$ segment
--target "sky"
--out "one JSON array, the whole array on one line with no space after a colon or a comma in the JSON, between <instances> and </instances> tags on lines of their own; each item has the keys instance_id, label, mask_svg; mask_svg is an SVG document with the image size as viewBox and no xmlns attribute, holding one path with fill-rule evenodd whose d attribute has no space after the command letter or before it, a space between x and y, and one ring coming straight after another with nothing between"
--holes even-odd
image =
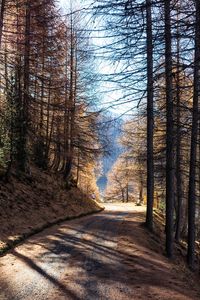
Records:
<instances>
[{"instance_id":1,"label":"sky","mask_svg":"<svg viewBox=\"0 0 200 300\"><path fill-rule=\"evenodd\" d=\"M131 110L133 105L132 103L128 104L118 105L117 102L119 99L123 98L123 94L121 90L117 89L115 85L110 82L102 81L100 91L101 97L101 107L113 113L113 114L125 116L123 115L127 114L131 114ZM97 58L96 68L98 73L108 75L116 72L116 65L106 59L104 59L102 53L100 53L101 58ZM97 31L99 24L92 22L90 26L96 31L91 34L93 44L94 44L97 49L105 44L109 42L102 35L102 33L98 33ZM86 8L90 6L93 0L71 0L73 8L78 9ZM70 4L70 0L59 0L60 6L64 14L69 12ZM98 49L95 54L95 55L99 56Z\"/></svg>"}]
</instances>

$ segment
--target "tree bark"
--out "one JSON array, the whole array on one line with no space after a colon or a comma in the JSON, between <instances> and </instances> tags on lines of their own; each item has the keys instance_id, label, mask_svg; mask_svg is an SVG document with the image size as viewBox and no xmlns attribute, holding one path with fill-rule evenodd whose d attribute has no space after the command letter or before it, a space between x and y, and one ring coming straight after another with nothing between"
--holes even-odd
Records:
<instances>
[{"instance_id":1,"label":"tree bark","mask_svg":"<svg viewBox=\"0 0 200 300\"><path fill-rule=\"evenodd\" d=\"M71 26L70 31L71 29L70 40L70 70L69 99L69 114L68 135L68 146L66 164L64 172L64 179L68 179L70 176L72 167L74 148L74 132L75 112L75 88L76 90L75 84L75 80L76 72L75 68L76 64L75 58L76 60L75 53L75 48L73 29L73 18L71 15Z\"/></svg>"},{"instance_id":2,"label":"tree bark","mask_svg":"<svg viewBox=\"0 0 200 300\"><path fill-rule=\"evenodd\" d=\"M24 59L24 74L23 101L22 119L21 130L21 143L19 159L19 168L22 172L26 171L27 156L27 138L29 123L29 88L30 78L29 80L30 72L30 60L29 62L30 56L30 23L31 15L30 4L30 0L26 0L26 6L25 27L25 34L24 32L25 38Z\"/></svg>"},{"instance_id":3,"label":"tree bark","mask_svg":"<svg viewBox=\"0 0 200 300\"><path fill-rule=\"evenodd\" d=\"M171 1L167 0L164 3L165 25L165 65L166 87L166 111L167 115L166 134L166 253L168 257L173 257L173 241L174 239L173 232L174 200L174 131L173 108L173 95L172 72L172 47L171 43L172 39L171 34L171 15L170 17Z\"/></svg>"},{"instance_id":4,"label":"tree bark","mask_svg":"<svg viewBox=\"0 0 200 300\"><path fill-rule=\"evenodd\" d=\"M6 0L2 0L1 3L0 18L0 47L1 49L2 35L3 31L4 17L5 10L6 4Z\"/></svg>"},{"instance_id":5,"label":"tree bark","mask_svg":"<svg viewBox=\"0 0 200 300\"><path fill-rule=\"evenodd\" d=\"M154 165L153 144L154 119L154 114L153 109L154 105L153 100L154 100L153 87L153 48L152 25L152 15L151 10L152 0L146 0L146 14L147 30L146 28L147 34L147 206L146 221L146 225L149 230L153 230L153 212L154 190Z\"/></svg>"},{"instance_id":6,"label":"tree bark","mask_svg":"<svg viewBox=\"0 0 200 300\"><path fill-rule=\"evenodd\" d=\"M180 241L181 227L181 223L183 215L182 201L183 199L182 184L182 180L181 159L181 116L180 105L181 103L180 94L180 47L179 18L177 17L177 53L176 80L176 192L177 200L176 221L176 230L175 237L176 241ZM177 16L178 16L179 11L177 7Z\"/></svg>"},{"instance_id":7,"label":"tree bark","mask_svg":"<svg viewBox=\"0 0 200 300\"><path fill-rule=\"evenodd\" d=\"M127 182L126 191L126 201L128 204L129 200L129 184Z\"/></svg>"},{"instance_id":8,"label":"tree bark","mask_svg":"<svg viewBox=\"0 0 200 300\"><path fill-rule=\"evenodd\" d=\"M190 267L193 268L195 260L195 235L196 231L195 224L196 197L196 165L197 151L198 129L198 122L200 87L200 2L197 0L196 3L196 15L195 38L195 50L194 73L194 86L193 99L192 122L191 145L190 156L190 160L189 183L188 206L188 242L187 261Z\"/></svg>"}]
</instances>

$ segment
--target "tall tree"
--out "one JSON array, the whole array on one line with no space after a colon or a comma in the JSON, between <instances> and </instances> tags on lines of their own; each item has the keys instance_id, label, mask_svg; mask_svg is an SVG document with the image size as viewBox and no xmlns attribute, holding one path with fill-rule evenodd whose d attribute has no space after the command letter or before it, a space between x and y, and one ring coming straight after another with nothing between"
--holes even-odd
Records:
<instances>
[{"instance_id":1,"label":"tall tree","mask_svg":"<svg viewBox=\"0 0 200 300\"><path fill-rule=\"evenodd\" d=\"M173 104L173 92L172 69L172 45L171 22L171 0L165 0L164 3L165 27L165 66L166 88L166 111L167 115L166 134L166 252L168 257L172 257L173 255L174 226L173 222L174 210L174 127Z\"/></svg>"},{"instance_id":2,"label":"tall tree","mask_svg":"<svg viewBox=\"0 0 200 300\"><path fill-rule=\"evenodd\" d=\"M194 267L195 257L195 240L196 228L195 224L196 204L196 173L197 151L198 131L199 109L200 85L200 2L197 0L195 2L196 9L195 32L195 48L194 71L194 85L193 98L192 121L191 145L190 156L190 166L189 177L188 212L188 247L187 258L189 266L192 268Z\"/></svg>"},{"instance_id":3,"label":"tall tree","mask_svg":"<svg viewBox=\"0 0 200 300\"><path fill-rule=\"evenodd\" d=\"M4 17L6 5L6 0L1 0L1 4L0 15L0 47L1 49L2 34L3 31Z\"/></svg>"},{"instance_id":4,"label":"tall tree","mask_svg":"<svg viewBox=\"0 0 200 300\"><path fill-rule=\"evenodd\" d=\"M22 117L21 124L21 138L19 160L19 166L22 171L26 171L27 157L27 140L28 136L29 120L29 109L30 105L29 100L30 97L29 92L30 78L29 80L30 74L30 40L31 18L31 4L30 0L27 0L25 4L25 31L24 35L25 39L24 56L24 65L23 76L24 74L23 87Z\"/></svg>"},{"instance_id":5,"label":"tall tree","mask_svg":"<svg viewBox=\"0 0 200 300\"><path fill-rule=\"evenodd\" d=\"M177 200L176 217L176 231L175 235L176 241L178 241L179 243L181 233L182 211L183 211L182 207L183 201L183 189L182 185L183 183L182 179L181 160L181 140L182 142L181 135L181 81L180 74L181 76L180 47L180 24L179 20L180 16L179 11L179 2L178 0L176 7L177 18L176 23L176 52L177 57L176 62L175 78L176 84L175 82L176 98L176 196Z\"/></svg>"},{"instance_id":6,"label":"tall tree","mask_svg":"<svg viewBox=\"0 0 200 300\"><path fill-rule=\"evenodd\" d=\"M153 212L154 190L154 157L153 153L154 149L153 142L154 120L154 105L153 82L153 45L152 22L152 15L151 11L152 1L150 0L146 0L146 12L147 18L146 16L147 46L147 206L146 223L147 227L151 230L153 229Z\"/></svg>"}]
</instances>

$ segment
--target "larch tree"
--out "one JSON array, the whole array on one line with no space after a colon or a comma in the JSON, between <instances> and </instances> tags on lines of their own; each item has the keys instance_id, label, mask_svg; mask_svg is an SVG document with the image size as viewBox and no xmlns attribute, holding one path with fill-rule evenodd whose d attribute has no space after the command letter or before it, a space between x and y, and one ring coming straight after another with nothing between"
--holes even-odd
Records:
<instances>
[{"instance_id":1,"label":"larch tree","mask_svg":"<svg viewBox=\"0 0 200 300\"><path fill-rule=\"evenodd\" d=\"M2 13L1 74L1 96L0 105L2 117L0 131L2 144L1 151L1 159L2 177L9 179L10 175L15 171L20 175L31 176L31 169L32 163L41 169L63 174L67 187L80 182L83 173L80 169L89 166L91 177L94 182L96 177L95 171L99 156L103 150L99 137L97 122L99 116L97 107L93 104L98 97L94 97L95 91L95 82L90 79L95 77L95 70L90 67L94 62L92 56L88 54L90 46L88 33L83 31L84 18L77 12L72 11L64 17L60 13L54 0L37 0L33 2L28 0L16 0L14 1L3 1L1 8ZM88 146L91 140L96 142L91 142L93 146Z\"/></svg>"},{"instance_id":2,"label":"larch tree","mask_svg":"<svg viewBox=\"0 0 200 300\"><path fill-rule=\"evenodd\" d=\"M6 0L1 0L1 4L0 15L0 46L1 48L2 34L4 22L4 17L6 6Z\"/></svg>"},{"instance_id":3,"label":"larch tree","mask_svg":"<svg viewBox=\"0 0 200 300\"><path fill-rule=\"evenodd\" d=\"M199 108L200 86L200 28L200 5L199 1L195 1L196 14L195 23L195 48L194 71L194 81L193 85L194 89L193 94L192 122L191 140L190 159L189 181L188 200L188 249L187 258L189 266L192 268L194 267L195 257L195 249L196 227L195 223L196 209L196 179L197 171L196 173L197 151L198 134L199 112Z\"/></svg>"},{"instance_id":4,"label":"larch tree","mask_svg":"<svg viewBox=\"0 0 200 300\"><path fill-rule=\"evenodd\" d=\"M168 0L164 2L165 26L165 66L166 88L166 111L167 115L166 134L166 252L169 257L173 257L173 245L174 235L173 231L174 201L174 140L174 120L173 111L174 107L173 98L172 70L172 46L171 23L171 2L172 1Z\"/></svg>"},{"instance_id":5,"label":"larch tree","mask_svg":"<svg viewBox=\"0 0 200 300\"><path fill-rule=\"evenodd\" d=\"M147 227L151 230L153 230L153 213L154 191L154 155L153 151L154 147L153 144L154 122L154 98L153 87L154 89L153 82L153 45L152 12L152 0L146 0L146 20L147 42L147 204L146 223Z\"/></svg>"}]
</instances>

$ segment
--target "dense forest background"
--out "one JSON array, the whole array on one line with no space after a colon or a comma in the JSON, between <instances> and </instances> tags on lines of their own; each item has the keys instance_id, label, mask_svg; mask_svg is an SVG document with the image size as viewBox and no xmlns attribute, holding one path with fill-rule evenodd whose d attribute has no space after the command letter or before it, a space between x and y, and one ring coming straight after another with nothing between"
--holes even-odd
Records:
<instances>
[{"instance_id":1,"label":"dense forest background","mask_svg":"<svg viewBox=\"0 0 200 300\"><path fill-rule=\"evenodd\" d=\"M33 163L43 170L48 170L62 174L67 183L81 187L87 193L97 192L95 170L99 163L98 157L104 148L99 141L98 114L96 108L98 100L95 94L95 69L88 34L83 30L84 24L83 18L78 12L74 14L71 7L69 14L62 16L55 1L20 1L1 1L0 43L1 49L0 55L1 59L0 77L1 81L0 107L1 111L0 138L0 170L2 179L8 179L12 171L31 173L31 164Z\"/></svg>"},{"instance_id":2,"label":"dense forest background","mask_svg":"<svg viewBox=\"0 0 200 300\"><path fill-rule=\"evenodd\" d=\"M100 1L95 2L95 16L106 21L99 30L104 30L106 41L104 48L106 58L110 57L116 70L109 77L123 92L123 97L117 100L120 106L132 104L132 117L127 118L123 127L120 142L124 149L109 174L108 186L106 192L108 199L120 199L125 202L137 195L138 202L143 201L147 203L146 225L151 232L154 228L154 206L161 212L165 220L166 252L169 257L173 257L175 241L187 240L188 254L188 263L193 268L195 264L195 250L198 245L199 235L200 171L200 138L199 113L200 81L200 6L199 1L180 1L176 0L158 1Z\"/></svg>"}]
</instances>

